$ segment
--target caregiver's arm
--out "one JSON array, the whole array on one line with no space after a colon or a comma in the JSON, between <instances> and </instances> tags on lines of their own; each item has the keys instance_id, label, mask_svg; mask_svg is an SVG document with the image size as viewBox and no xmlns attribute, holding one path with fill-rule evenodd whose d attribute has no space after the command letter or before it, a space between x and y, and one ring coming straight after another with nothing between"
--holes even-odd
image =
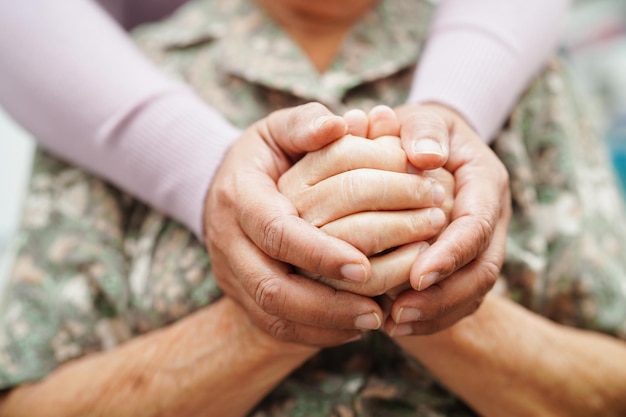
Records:
<instances>
[{"instance_id":1,"label":"caregiver's arm","mask_svg":"<svg viewBox=\"0 0 626 417\"><path fill-rule=\"evenodd\" d=\"M0 105L35 137L44 148L108 180L154 207L176 218L201 236L201 214L204 197L213 174L226 151L239 134L219 113L209 107L184 85L170 81L140 52L129 37L95 2L86 0L66 0L58 3L42 0L0 1Z\"/></svg>"},{"instance_id":2,"label":"caregiver's arm","mask_svg":"<svg viewBox=\"0 0 626 417\"><path fill-rule=\"evenodd\" d=\"M168 81L136 48L124 32L101 10L88 0L69 0L58 3L40 0L0 3L0 53L4 60L0 68L0 103L46 147L65 158L85 167L187 225L200 237L204 237L203 223L210 224L215 219L224 234L218 233L215 238L220 245L234 243L224 259L225 251L213 251L211 255L218 279L232 279L232 269L220 269L220 265L232 264L237 266L238 279L246 280L253 272L264 278L285 278L287 264L302 262L309 269L364 281L369 275L369 261L358 250L337 239L331 240L312 226L308 231L301 227L304 222L290 211L281 213L280 193L274 187L279 174L262 170L281 158L286 170L292 161L285 158L284 143L257 141L252 149L246 143L237 148L247 152L244 159L231 158L235 166L222 177L225 181L239 181L244 198L235 202L248 213L244 216L228 207L222 212L211 209L204 213L207 190L222 159L240 134L184 86ZM308 313L308 320L340 326L349 336L355 333L355 317L381 310L371 298L342 295L337 297L337 310L332 312L314 303L305 312L296 304L291 317L301 321ZM341 121L333 137L323 139L297 150L301 153L317 149L346 133L347 126ZM277 311L270 292L262 294L269 311ZM324 133L342 118L336 117L317 130ZM229 216L232 222L223 222L222 214ZM280 326L273 326L274 331L280 334ZM283 240L267 239L279 235ZM242 242L258 244L245 247ZM314 118L306 126L314 126ZM262 167L251 174L249 170ZM232 173L244 174L235 178Z\"/></svg>"},{"instance_id":3,"label":"caregiver's arm","mask_svg":"<svg viewBox=\"0 0 626 417\"><path fill-rule=\"evenodd\" d=\"M181 221L201 236L201 213L206 190L218 163L238 133L227 121L182 86L168 81L142 55L124 32L90 1L70 0L58 4L37 0L18 1L0 4L0 52L4 58L0 70L0 104L44 146L53 152L107 179L153 206ZM454 22L463 10L463 2L439 7L429 48L421 61L410 102L429 100L450 103L480 128L472 107L478 100L466 86L476 85L468 82L482 74L490 81L494 70L498 76L515 74L520 80L534 72L535 59L515 59L515 72L508 66L495 66L491 60L482 59L492 47L499 63L509 50L524 52L534 38L544 39L542 46L548 47L554 31L553 18L560 13L565 0L556 0L542 7L540 15L510 13L487 0L475 0L467 19L471 23L452 33L453 38L465 44L470 34L472 39L460 52L466 51L462 65L447 66L448 48L433 47L444 34L450 37L449 22ZM501 110L502 95L515 94L514 89L491 88L489 92L500 94L498 104L493 104L482 91L479 100L491 109ZM489 34L480 31L485 19L491 22ZM528 10L536 10L539 0L528 2ZM514 41L502 49L502 39ZM532 31L524 25L532 17ZM182 0L171 0L172 7ZM479 114L495 114L482 110ZM113 8L123 2L111 3Z\"/></svg>"},{"instance_id":4,"label":"caregiver's arm","mask_svg":"<svg viewBox=\"0 0 626 417\"><path fill-rule=\"evenodd\" d=\"M485 142L491 141L504 122L511 109L530 81L554 53L560 39L571 0L443 0L438 5L432 22L425 49L418 66L407 103L420 103L433 102L448 106L462 115Z\"/></svg>"},{"instance_id":5,"label":"caregiver's arm","mask_svg":"<svg viewBox=\"0 0 626 417\"><path fill-rule=\"evenodd\" d=\"M599 415L609 417L626 416L626 397L623 390L626 385L626 342L595 332L576 329L557 324L533 313L508 300L495 295L489 295L477 312L448 329L432 336L396 338L397 343L428 367L444 384L462 398L480 414L486 417L563 416L571 417Z\"/></svg>"},{"instance_id":6,"label":"caregiver's arm","mask_svg":"<svg viewBox=\"0 0 626 417\"><path fill-rule=\"evenodd\" d=\"M87 417L91 416L134 417L161 415L182 416L243 416L277 384L318 350L314 348L280 342L251 324L246 313L230 298L223 299L165 328L139 337L118 348L71 361L59 368L42 381L14 388L0 399L0 414L4 417Z\"/></svg>"}]
</instances>

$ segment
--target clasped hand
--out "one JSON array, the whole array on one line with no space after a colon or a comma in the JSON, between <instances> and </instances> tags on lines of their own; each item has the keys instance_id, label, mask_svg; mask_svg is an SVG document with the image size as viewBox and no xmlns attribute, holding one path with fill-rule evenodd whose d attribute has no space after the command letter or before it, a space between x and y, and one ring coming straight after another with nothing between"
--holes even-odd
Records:
<instances>
[{"instance_id":1,"label":"clasped hand","mask_svg":"<svg viewBox=\"0 0 626 417\"><path fill-rule=\"evenodd\" d=\"M355 110L340 118L317 103L275 112L246 130L227 155L207 195L205 215L207 243L217 281L225 293L237 300L248 312L255 323L279 339L321 346L335 345L359 336L363 330L381 328L393 335L432 333L448 326L475 310L495 281L503 256L508 209L506 172L497 159L456 114L437 106L412 106L394 111L381 106L366 114ZM476 205L477 199L488 194L482 204Z\"/></svg>"}]
</instances>

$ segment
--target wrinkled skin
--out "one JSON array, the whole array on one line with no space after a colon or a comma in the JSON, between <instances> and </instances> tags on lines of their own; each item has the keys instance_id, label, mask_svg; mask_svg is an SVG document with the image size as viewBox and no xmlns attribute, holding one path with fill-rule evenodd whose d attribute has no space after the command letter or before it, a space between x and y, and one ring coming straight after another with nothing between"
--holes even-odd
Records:
<instances>
[{"instance_id":1,"label":"wrinkled skin","mask_svg":"<svg viewBox=\"0 0 626 417\"><path fill-rule=\"evenodd\" d=\"M235 297L251 314L256 323L281 339L321 345L330 345L358 336L356 321L358 317L369 314L382 318L380 307L370 299L343 291L336 291L291 272L291 265L335 281L339 289L355 291L354 283L370 281L373 267L357 249L312 227L346 215L345 208L327 218L316 218L313 212L307 214L314 224L310 226L299 217L300 213L278 190L276 183L280 175L307 152L315 151L346 133L365 134L358 121L359 114L349 114L344 118L333 116L322 106L311 104L300 107L298 112L279 111L249 129L228 154L207 197L207 239L218 281L224 290ZM402 144L406 149L410 132L418 132L421 139L439 138L442 149L448 149L452 141L465 141L472 158L466 160L461 152L434 154L405 153L416 170L442 165L456 176L456 191L465 203L452 209L453 233L445 232L443 242L427 250L422 243L414 249L415 256L424 251L455 249L454 255L438 261L442 277L465 265L487 248L492 248L472 271L485 277L475 282L461 279L463 274L454 277L451 291L441 291L441 284L428 291L420 287L423 274L416 275L426 264L415 262L410 272L410 282L413 288L424 292L406 291L399 295L388 316L387 331L403 321L402 312L411 307L420 307L426 299L436 310L421 310L420 321L413 324L417 332L428 333L452 324L478 306L483 295L495 282L497 267L484 274L482 269L500 265L502 252L497 243L489 244L494 233L492 229L478 229L466 220L481 215L494 227L507 221L507 209L502 210L494 201L507 193L480 192L480 197L488 203L475 213L472 205L478 200L468 195L476 188L484 191L485 178L493 178L494 170L485 168L480 162L490 162L491 152L461 120L437 107L421 106L398 111L399 123L376 122L376 112L370 116L373 121L366 131L368 136L386 133L403 135ZM364 294L377 295L390 289L391 283L396 290L402 279L383 284L376 278ZM483 181L469 187L462 175L472 174L470 162L481 170L476 176ZM451 248L449 239L456 235L465 238L473 234L477 240L466 239L467 246ZM318 299L332 299L333 311L320 309ZM220 235L243 238L240 245L232 239L220 240ZM393 255L409 258L414 255L399 251ZM241 164L244 158L255 160L256 164ZM374 246L368 252L377 253L381 247ZM435 207L443 202L434 200L429 207ZM362 198L348 192L353 201ZM473 150L485 148L475 156ZM391 203L389 210L398 208ZM459 179L465 188L458 186Z\"/></svg>"}]
</instances>

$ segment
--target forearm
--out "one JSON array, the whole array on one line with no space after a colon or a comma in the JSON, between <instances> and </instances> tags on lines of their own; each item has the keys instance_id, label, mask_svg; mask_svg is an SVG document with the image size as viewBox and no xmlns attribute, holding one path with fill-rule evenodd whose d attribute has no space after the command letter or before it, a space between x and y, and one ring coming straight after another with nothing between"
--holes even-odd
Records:
<instances>
[{"instance_id":1,"label":"forearm","mask_svg":"<svg viewBox=\"0 0 626 417\"><path fill-rule=\"evenodd\" d=\"M436 102L451 107L463 115L485 141L490 141L498 131L511 109L531 79L555 52L564 26L570 0L511 0L504 2L497 0L444 0L437 7L424 52L419 64L408 100L409 103Z\"/></svg>"},{"instance_id":2,"label":"forearm","mask_svg":"<svg viewBox=\"0 0 626 417\"><path fill-rule=\"evenodd\" d=\"M134 416L176 415L195 416L243 416L276 385L297 367L317 351L313 348L279 342L254 327L237 304L230 299L224 298L216 303L168 327L135 339L115 350L91 355L68 363L40 382L16 388L0 401L0 415L8 417L17 416L64 416Z\"/></svg>"},{"instance_id":3,"label":"forearm","mask_svg":"<svg viewBox=\"0 0 626 417\"><path fill-rule=\"evenodd\" d=\"M24 0L16 2L0 2L0 55L4 58L0 70L0 105L46 149L64 159L104 178L153 207L180 221L201 237L201 214L205 195L214 173L228 148L240 133L214 109L208 106L185 85L172 81L147 59L125 32L92 1L68 0L53 2L42 0Z\"/></svg>"},{"instance_id":4,"label":"forearm","mask_svg":"<svg viewBox=\"0 0 626 417\"><path fill-rule=\"evenodd\" d=\"M626 415L626 398L623 393L626 382L626 343L597 333L569 328L551 322L524 309L510 301L490 295L479 310L450 329L432 336L402 338L398 339L399 344L424 364L448 387L483 416L588 416L592 415L621 416Z\"/></svg>"}]
</instances>

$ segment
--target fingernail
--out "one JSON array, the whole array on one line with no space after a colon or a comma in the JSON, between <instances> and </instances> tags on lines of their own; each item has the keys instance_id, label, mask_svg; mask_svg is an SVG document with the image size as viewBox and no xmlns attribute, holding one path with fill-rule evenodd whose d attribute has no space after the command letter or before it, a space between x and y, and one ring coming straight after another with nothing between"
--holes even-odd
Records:
<instances>
[{"instance_id":1,"label":"fingernail","mask_svg":"<svg viewBox=\"0 0 626 417\"><path fill-rule=\"evenodd\" d=\"M315 129L319 128L331 118L330 116L321 116L314 120L313 125Z\"/></svg>"},{"instance_id":2,"label":"fingernail","mask_svg":"<svg viewBox=\"0 0 626 417\"><path fill-rule=\"evenodd\" d=\"M441 209L435 208L437 209L431 209L429 210L429 214L431 225L434 228L438 229L442 227L444 225L445 221L445 215Z\"/></svg>"},{"instance_id":3,"label":"fingernail","mask_svg":"<svg viewBox=\"0 0 626 417\"><path fill-rule=\"evenodd\" d=\"M374 330L379 329L382 324L381 320L377 313L373 312L358 316L355 321L355 327L365 330Z\"/></svg>"},{"instance_id":4,"label":"fingernail","mask_svg":"<svg viewBox=\"0 0 626 417\"><path fill-rule=\"evenodd\" d=\"M408 308L402 307L398 312L394 321L398 324L408 323L418 321L421 316L421 312L414 308Z\"/></svg>"},{"instance_id":5,"label":"fingernail","mask_svg":"<svg viewBox=\"0 0 626 417\"><path fill-rule=\"evenodd\" d=\"M438 272L431 272L429 273L421 276L419 280L417 291L422 291L426 289L435 283L439 281L440 275Z\"/></svg>"},{"instance_id":6,"label":"fingernail","mask_svg":"<svg viewBox=\"0 0 626 417\"><path fill-rule=\"evenodd\" d=\"M412 150L414 154L428 154L443 155L443 151L441 145L436 141L432 139L428 138L419 139L413 140L412 146Z\"/></svg>"},{"instance_id":7,"label":"fingernail","mask_svg":"<svg viewBox=\"0 0 626 417\"><path fill-rule=\"evenodd\" d=\"M398 337L405 336L409 335L413 333L412 328L409 324L397 324L392 330L389 335L392 337Z\"/></svg>"},{"instance_id":8,"label":"fingernail","mask_svg":"<svg viewBox=\"0 0 626 417\"><path fill-rule=\"evenodd\" d=\"M346 264L341 267L340 271L343 277L349 281L361 283L365 282L367 277L367 273L365 267L361 264Z\"/></svg>"},{"instance_id":9,"label":"fingernail","mask_svg":"<svg viewBox=\"0 0 626 417\"><path fill-rule=\"evenodd\" d=\"M444 187L440 184L439 185L438 183L433 185L431 190L433 202L433 204L437 205L441 205L443 202L445 198L445 191Z\"/></svg>"}]
</instances>

